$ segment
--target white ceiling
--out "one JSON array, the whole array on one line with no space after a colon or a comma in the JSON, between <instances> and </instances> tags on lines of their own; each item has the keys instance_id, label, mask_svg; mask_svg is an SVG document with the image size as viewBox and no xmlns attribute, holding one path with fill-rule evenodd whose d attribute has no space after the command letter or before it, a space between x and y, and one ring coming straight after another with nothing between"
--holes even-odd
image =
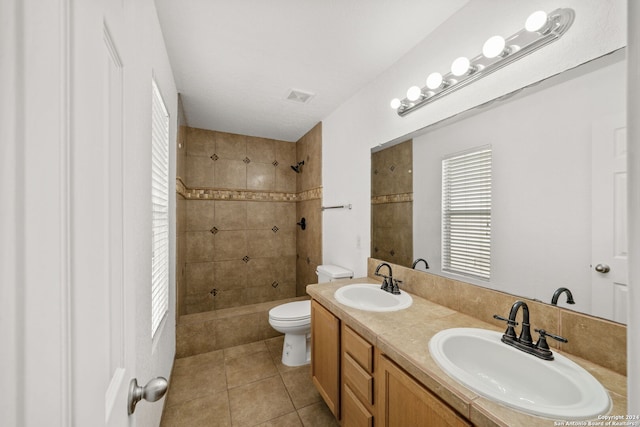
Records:
<instances>
[{"instance_id":1,"label":"white ceiling","mask_svg":"<svg viewBox=\"0 0 640 427\"><path fill-rule=\"evenodd\" d=\"M399 59L465 4L468 0L218 0L156 0L156 5L178 91L181 95L188 126L290 141L295 141ZM286 99L291 89L314 93L314 97L306 104L296 103Z\"/></svg>"}]
</instances>

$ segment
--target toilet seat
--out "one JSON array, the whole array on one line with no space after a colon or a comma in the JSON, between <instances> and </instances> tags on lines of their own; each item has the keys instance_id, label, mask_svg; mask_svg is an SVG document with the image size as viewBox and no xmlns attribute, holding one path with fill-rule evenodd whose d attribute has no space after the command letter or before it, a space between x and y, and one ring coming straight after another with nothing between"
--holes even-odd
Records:
<instances>
[{"instance_id":1,"label":"toilet seat","mask_svg":"<svg viewBox=\"0 0 640 427\"><path fill-rule=\"evenodd\" d=\"M269 319L282 322L291 322L306 321L310 320L311 312L310 300L306 300L304 301L299 301L283 304L273 308L269 312Z\"/></svg>"}]
</instances>

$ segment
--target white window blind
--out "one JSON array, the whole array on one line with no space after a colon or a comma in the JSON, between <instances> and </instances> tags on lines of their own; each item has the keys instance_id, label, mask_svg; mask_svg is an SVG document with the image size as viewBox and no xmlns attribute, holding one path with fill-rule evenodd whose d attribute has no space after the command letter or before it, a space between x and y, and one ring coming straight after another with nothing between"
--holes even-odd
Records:
<instances>
[{"instance_id":1,"label":"white window blind","mask_svg":"<svg viewBox=\"0 0 640 427\"><path fill-rule=\"evenodd\" d=\"M169 280L169 169L169 116L156 82L152 79L152 164L151 173L152 215L152 325L151 336L155 335L161 322L168 310Z\"/></svg>"},{"instance_id":2,"label":"white window blind","mask_svg":"<svg viewBox=\"0 0 640 427\"><path fill-rule=\"evenodd\" d=\"M492 154L490 147L482 147L472 151L456 154L443 160L442 179L442 267L444 271L490 280L491 246L491 198Z\"/></svg>"}]
</instances>

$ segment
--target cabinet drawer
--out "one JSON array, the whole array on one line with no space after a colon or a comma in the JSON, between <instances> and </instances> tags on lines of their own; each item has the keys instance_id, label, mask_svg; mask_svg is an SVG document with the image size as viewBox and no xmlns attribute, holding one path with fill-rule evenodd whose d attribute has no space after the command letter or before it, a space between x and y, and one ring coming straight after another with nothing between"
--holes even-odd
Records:
<instances>
[{"instance_id":1,"label":"cabinet drawer","mask_svg":"<svg viewBox=\"0 0 640 427\"><path fill-rule=\"evenodd\" d=\"M343 360L343 380L346 386L348 386L364 401L373 404L373 397L374 393L373 386L373 377L362 368L350 355L345 353Z\"/></svg>"},{"instance_id":2,"label":"cabinet drawer","mask_svg":"<svg viewBox=\"0 0 640 427\"><path fill-rule=\"evenodd\" d=\"M342 427L373 427L373 416L358 399L346 384L344 388L343 405L343 412Z\"/></svg>"},{"instance_id":3,"label":"cabinet drawer","mask_svg":"<svg viewBox=\"0 0 640 427\"><path fill-rule=\"evenodd\" d=\"M373 373L373 345L368 342L351 329L345 326L343 329L343 348L344 352L349 354L361 367L369 373Z\"/></svg>"}]
</instances>

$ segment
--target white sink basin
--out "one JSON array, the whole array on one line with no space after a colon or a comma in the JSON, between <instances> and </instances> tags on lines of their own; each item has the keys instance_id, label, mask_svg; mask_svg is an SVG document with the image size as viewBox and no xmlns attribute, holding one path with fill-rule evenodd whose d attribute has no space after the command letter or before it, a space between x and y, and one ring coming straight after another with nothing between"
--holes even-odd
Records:
<instances>
[{"instance_id":1,"label":"white sink basin","mask_svg":"<svg viewBox=\"0 0 640 427\"><path fill-rule=\"evenodd\" d=\"M350 307L367 311L382 312L396 311L410 307L413 301L411 296L402 290L400 295L394 295L388 292L381 290L381 284L358 283L345 286L338 289L333 295L339 303L346 305Z\"/></svg>"},{"instance_id":2,"label":"white sink basin","mask_svg":"<svg viewBox=\"0 0 640 427\"><path fill-rule=\"evenodd\" d=\"M455 328L442 331L433 336L429 343L429 350L438 365L451 377L483 396L515 409L534 415L561 420L584 420L594 418L609 411L611 406L609 395L602 385L589 373L581 367L565 357L554 352L555 359L551 361L543 360L514 348L501 342L502 333L482 329L464 328Z\"/></svg>"}]
</instances>

